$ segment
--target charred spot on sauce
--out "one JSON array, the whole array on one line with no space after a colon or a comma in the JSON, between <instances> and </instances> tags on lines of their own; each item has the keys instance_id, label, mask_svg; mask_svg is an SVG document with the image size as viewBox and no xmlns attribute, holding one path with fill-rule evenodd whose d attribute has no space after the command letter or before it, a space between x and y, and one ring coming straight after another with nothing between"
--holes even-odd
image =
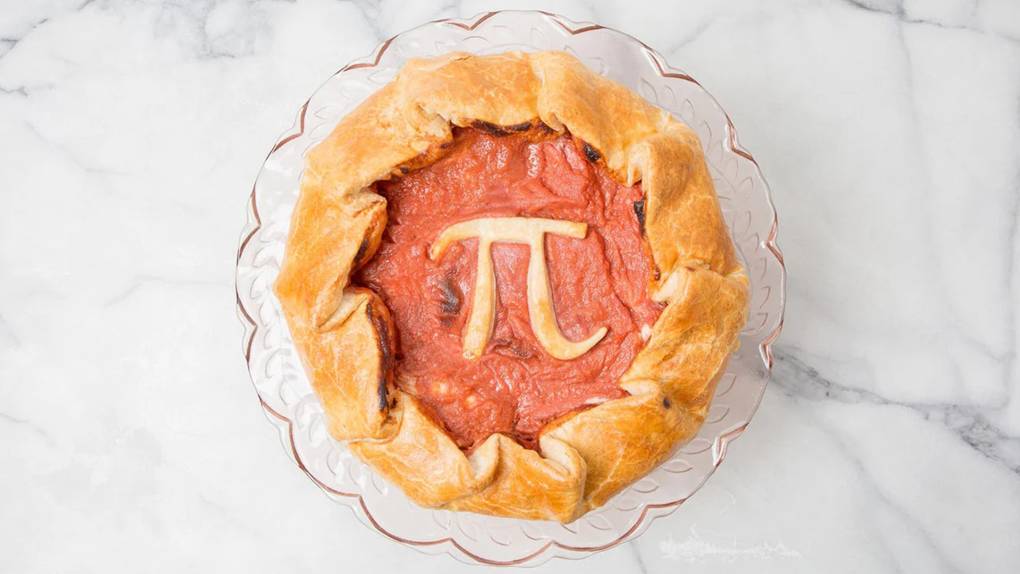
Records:
<instances>
[{"instance_id":1,"label":"charred spot on sauce","mask_svg":"<svg viewBox=\"0 0 1020 574\"><path fill-rule=\"evenodd\" d=\"M409 167L405 165L400 165L399 168L400 172L402 175L406 175L411 171L410 167Z\"/></svg>"},{"instance_id":2,"label":"charred spot on sauce","mask_svg":"<svg viewBox=\"0 0 1020 574\"><path fill-rule=\"evenodd\" d=\"M641 199L633 202L633 208L642 233L643 234L645 230L645 217L646 213L645 208L645 199Z\"/></svg>"},{"instance_id":3,"label":"charred spot on sauce","mask_svg":"<svg viewBox=\"0 0 1020 574\"><path fill-rule=\"evenodd\" d=\"M532 127L532 122L526 122L504 126L480 120L476 120L472 122L471 127L493 136L500 137L507 136L516 133L524 132L528 130Z\"/></svg>"},{"instance_id":4,"label":"charred spot on sauce","mask_svg":"<svg viewBox=\"0 0 1020 574\"><path fill-rule=\"evenodd\" d=\"M455 286L451 277L446 277L440 281L439 286L441 298L440 301L440 307L443 314L449 316L454 316L458 315L462 304L462 298L459 289Z\"/></svg>"},{"instance_id":5,"label":"charred spot on sauce","mask_svg":"<svg viewBox=\"0 0 1020 574\"><path fill-rule=\"evenodd\" d=\"M589 162L594 163L598 162L602 157L601 153L589 144L585 142L582 146L583 152L586 158Z\"/></svg>"},{"instance_id":6,"label":"charred spot on sauce","mask_svg":"<svg viewBox=\"0 0 1020 574\"><path fill-rule=\"evenodd\" d=\"M527 359L535 356L535 352L520 341L507 338L492 340L492 352L513 358L522 359Z\"/></svg>"},{"instance_id":7,"label":"charred spot on sauce","mask_svg":"<svg viewBox=\"0 0 1020 574\"><path fill-rule=\"evenodd\" d=\"M394 344L388 323L385 318L378 311L371 301L366 308L367 315L378 336L378 344L381 357L379 379L377 385L379 411L385 410L390 407L389 394L389 383L392 376L395 359L394 354Z\"/></svg>"},{"instance_id":8,"label":"charred spot on sauce","mask_svg":"<svg viewBox=\"0 0 1020 574\"><path fill-rule=\"evenodd\" d=\"M662 403L664 408L666 409L670 409L672 404L670 399L667 397L663 397Z\"/></svg>"}]
</instances>

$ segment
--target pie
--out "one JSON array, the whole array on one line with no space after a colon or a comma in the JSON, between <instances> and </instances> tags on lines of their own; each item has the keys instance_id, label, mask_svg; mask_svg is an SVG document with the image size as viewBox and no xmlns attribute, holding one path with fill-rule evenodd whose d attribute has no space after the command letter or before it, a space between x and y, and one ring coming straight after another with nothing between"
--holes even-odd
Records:
<instances>
[{"instance_id":1,"label":"pie","mask_svg":"<svg viewBox=\"0 0 1020 574\"><path fill-rule=\"evenodd\" d=\"M395 79L341 120L329 137L310 151L275 291L308 374L325 412L331 434L419 505L529 519L574 520L651 471L697 432L746 318L747 278L733 250L697 137L689 128L627 89L590 71L566 52L461 54L409 61Z\"/></svg>"}]
</instances>

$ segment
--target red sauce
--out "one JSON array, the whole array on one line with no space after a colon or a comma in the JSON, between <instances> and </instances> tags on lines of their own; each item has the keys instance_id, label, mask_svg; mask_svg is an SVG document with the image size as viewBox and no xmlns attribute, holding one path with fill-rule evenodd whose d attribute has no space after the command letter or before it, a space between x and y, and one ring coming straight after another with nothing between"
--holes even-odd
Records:
<instances>
[{"instance_id":1,"label":"red sauce","mask_svg":"<svg viewBox=\"0 0 1020 574\"><path fill-rule=\"evenodd\" d=\"M613 180L591 152L569 136L529 133L496 136L474 129L459 130L446 153L437 162L395 180L378 184L378 192L387 198L389 221L379 251L355 279L379 292L391 310L399 336L397 383L428 406L461 448L470 449L496 431L505 434L534 449L542 426L556 417L606 400L627 396L617 383L643 345L640 328L653 325L662 308L646 294L653 265L644 248L635 202L642 200L640 185L626 187ZM531 331L527 302L526 279L529 254L528 246L496 243L492 248L498 299L494 330L484 354L474 361L463 358L461 336L471 308L478 243L473 238L451 246L438 262L428 259L428 247L445 227L460 221L497 216L542 217L588 223L588 233L584 240L546 235L545 248L555 311L561 331L570 340L582 340L604 325L609 333L587 353L567 362L548 356Z\"/></svg>"}]
</instances>

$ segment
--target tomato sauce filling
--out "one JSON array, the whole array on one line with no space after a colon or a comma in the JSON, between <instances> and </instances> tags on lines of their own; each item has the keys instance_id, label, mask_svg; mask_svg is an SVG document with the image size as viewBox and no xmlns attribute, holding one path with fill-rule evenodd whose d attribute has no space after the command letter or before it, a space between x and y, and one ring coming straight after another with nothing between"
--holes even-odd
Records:
<instances>
[{"instance_id":1,"label":"tomato sauce filling","mask_svg":"<svg viewBox=\"0 0 1020 574\"><path fill-rule=\"evenodd\" d=\"M535 450L542 427L559 416L628 395L617 383L638 352L662 308L648 297L648 287L654 268L641 236L643 206L640 184L629 187L614 181L599 159L598 152L568 135L559 135L543 126L517 132L459 128L436 162L376 186L388 202L388 223L378 252L354 279L379 293L391 311L398 335L397 385L423 402L461 448L470 450L493 433L502 433ZM589 224L584 240L546 234L545 252L554 309L560 330L569 340L581 341L604 325L609 333L585 354L566 362L550 356L537 340L530 325L526 281L530 248L521 244L493 243L491 250L496 282L496 313L492 335L482 356L472 360L463 357L462 335L470 313L477 260L478 239L468 239L451 246L439 260L429 260L428 247L447 226L479 217L543 217Z\"/></svg>"}]
</instances>

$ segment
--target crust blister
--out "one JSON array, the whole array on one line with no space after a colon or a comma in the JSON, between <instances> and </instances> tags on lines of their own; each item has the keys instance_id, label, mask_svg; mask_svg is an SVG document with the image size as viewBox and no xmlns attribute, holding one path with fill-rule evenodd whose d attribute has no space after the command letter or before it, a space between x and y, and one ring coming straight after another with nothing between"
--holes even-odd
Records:
<instances>
[{"instance_id":1,"label":"crust blister","mask_svg":"<svg viewBox=\"0 0 1020 574\"><path fill-rule=\"evenodd\" d=\"M621 489L651 470L699 429L716 383L735 345L746 314L747 281L734 254L697 138L688 128L626 88L592 73L573 57L561 52L480 56L457 54L408 62L395 81L382 88L339 122L329 137L311 151L293 217L286 255L275 289L314 388L323 402L332 435L422 505L526 518L547 518L567 522L602 504ZM373 183L435 162L453 138L453 126L472 127L500 135L542 126L569 132L582 143L588 161L602 162L618 180L630 186L640 180L645 197L634 213L642 225L656 272L649 291L668 304L621 383L631 396L606 402L548 425L540 438L541 455L504 436L495 434L466 455L411 396L393 386L394 329L381 299L369 290L349 288L350 274L374 255L386 222L385 200L373 191Z\"/></svg>"}]
</instances>

